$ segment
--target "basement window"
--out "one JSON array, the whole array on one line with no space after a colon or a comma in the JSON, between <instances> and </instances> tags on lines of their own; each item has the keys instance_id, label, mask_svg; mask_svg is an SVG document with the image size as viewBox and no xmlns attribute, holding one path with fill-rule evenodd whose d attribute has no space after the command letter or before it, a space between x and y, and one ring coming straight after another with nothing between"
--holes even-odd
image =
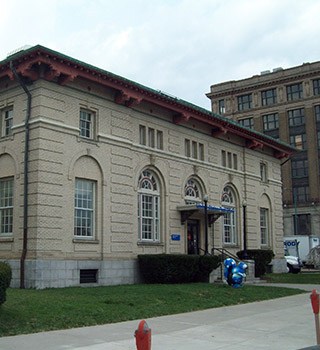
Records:
<instances>
[{"instance_id":1,"label":"basement window","mask_svg":"<svg viewBox=\"0 0 320 350\"><path fill-rule=\"evenodd\" d=\"M96 269L81 269L80 272L80 284L89 283L96 283L98 282L97 278L98 274L98 270Z\"/></svg>"}]
</instances>

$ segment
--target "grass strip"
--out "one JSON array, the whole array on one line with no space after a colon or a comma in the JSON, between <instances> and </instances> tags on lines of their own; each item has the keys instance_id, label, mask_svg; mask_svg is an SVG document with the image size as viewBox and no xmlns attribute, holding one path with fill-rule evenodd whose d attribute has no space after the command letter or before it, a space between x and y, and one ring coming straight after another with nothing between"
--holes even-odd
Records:
<instances>
[{"instance_id":1,"label":"grass strip","mask_svg":"<svg viewBox=\"0 0 320 350\"><path fill-rule=\"evenodd\" d=\"M78 287L39 290L27 289L7 289L7 300L0 308L0 337L7 336L40 332L45 331L113 323L130 320L146 319L151 317L188 312L265 300L303 293L303 291L297 289L246 285L242 288L236 289L226 285L200 283L195 284L147 285L142 284L136 285L109 286L88 288Z\"/></svg>"}]
</instances>

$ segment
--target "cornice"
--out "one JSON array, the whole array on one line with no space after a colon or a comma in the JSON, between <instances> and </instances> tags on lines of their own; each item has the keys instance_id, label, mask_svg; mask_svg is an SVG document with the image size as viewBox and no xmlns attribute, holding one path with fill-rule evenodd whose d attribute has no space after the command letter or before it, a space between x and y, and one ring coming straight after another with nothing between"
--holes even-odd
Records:
<instances>
[{"instance_id":1,"label":"cornice","mask_svg":"<svg viewBox=\"0 0 320 350\"><path fill-rule=\"evenodd\" d=\"M44 79L62 85L66 85L71 82L75 81L79 78L87 80L113 90L115 103L131 108L135 107L145 101L171 111L172 115L172 122L176 124L184 124L189 123L191 119L198 121L205 124L211 128L213 137L219 137L228 133L239 136L244 139L244 144L251 149L262 149L265 147L269 147L273 149L275 157L289 157L296 150L288 145L277 141L263 134L248 129L241 126L235 122L190 103L144 86L135 82L69 57L39 45L17 53L0 62L0 79L7 78L14 81L14 76L10 68L10 61L14 65L15 69L22 78L31 83L39 79Z\"/></svg>"}]
</instances>

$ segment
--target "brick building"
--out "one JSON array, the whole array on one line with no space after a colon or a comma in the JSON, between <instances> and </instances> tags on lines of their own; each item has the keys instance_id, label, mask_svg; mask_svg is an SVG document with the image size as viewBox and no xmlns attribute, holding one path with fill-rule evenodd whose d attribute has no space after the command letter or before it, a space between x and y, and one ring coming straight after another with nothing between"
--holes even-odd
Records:
<instances>
[{"instance_id":1,"label":"brick building","mask_svg":"<svg viewBox=\"0 0 320 350\"><path fill-rule=\"evenodd\" d=\"M301 235L307 235L313 237L320 237L320 190L319 183L320 155L319 151L320 145L320 62L314 62L287 69L277 68L272 71L265 71L260 74L247 79L226 82L219 84L211 85L211 91L207 95L211 100L213 112L220 113L226 117L238 121L240 125L248 127L285 142L299 149L289 160L282 163L284 222L284 236Z\"/></svg>"},{"instance_id":2,"label":"brick building","mask_svg":"<svg viewBox=\"0 0 320 350\"><path fill-rule=\"evenodd\" d=\"M184 101L162 93L41 46L37 46L17 52L0 62L0 107L1 123L0 154L0 259L8 261L12 265L14 274L12 285L37 288L73 286L88 282L104 285L138 282L137 254L166 253L202 254L214 248L224 248L234 253L244 247L244 241L248 248L272 248L275 253L274 267L279 271L284 268L282 238L281 163L295 150L290 146L260 133L244 128L239 124Z\"/></svg>"}]
</instances>

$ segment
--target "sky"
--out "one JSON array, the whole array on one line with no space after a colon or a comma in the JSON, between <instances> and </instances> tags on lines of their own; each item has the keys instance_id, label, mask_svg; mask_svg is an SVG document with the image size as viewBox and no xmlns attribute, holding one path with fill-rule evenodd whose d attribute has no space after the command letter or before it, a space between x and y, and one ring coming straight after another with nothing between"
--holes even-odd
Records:
<instances>
[{"instance_id":1,"label":"sky","mask_svg":"<svg viewBox=\"0 0 320 350\"><path fill-rule=\"evenodd\" d=\"M27 0L0 0L0 61L13 51L26 45L41 45L139 83L195 104L210 110L210 100L206 97L211 85L227 81L247 78L278 67L289 68L308 62L320 61L319 35L320 31L320 0Z\"/></svg>"}]
</instances>

